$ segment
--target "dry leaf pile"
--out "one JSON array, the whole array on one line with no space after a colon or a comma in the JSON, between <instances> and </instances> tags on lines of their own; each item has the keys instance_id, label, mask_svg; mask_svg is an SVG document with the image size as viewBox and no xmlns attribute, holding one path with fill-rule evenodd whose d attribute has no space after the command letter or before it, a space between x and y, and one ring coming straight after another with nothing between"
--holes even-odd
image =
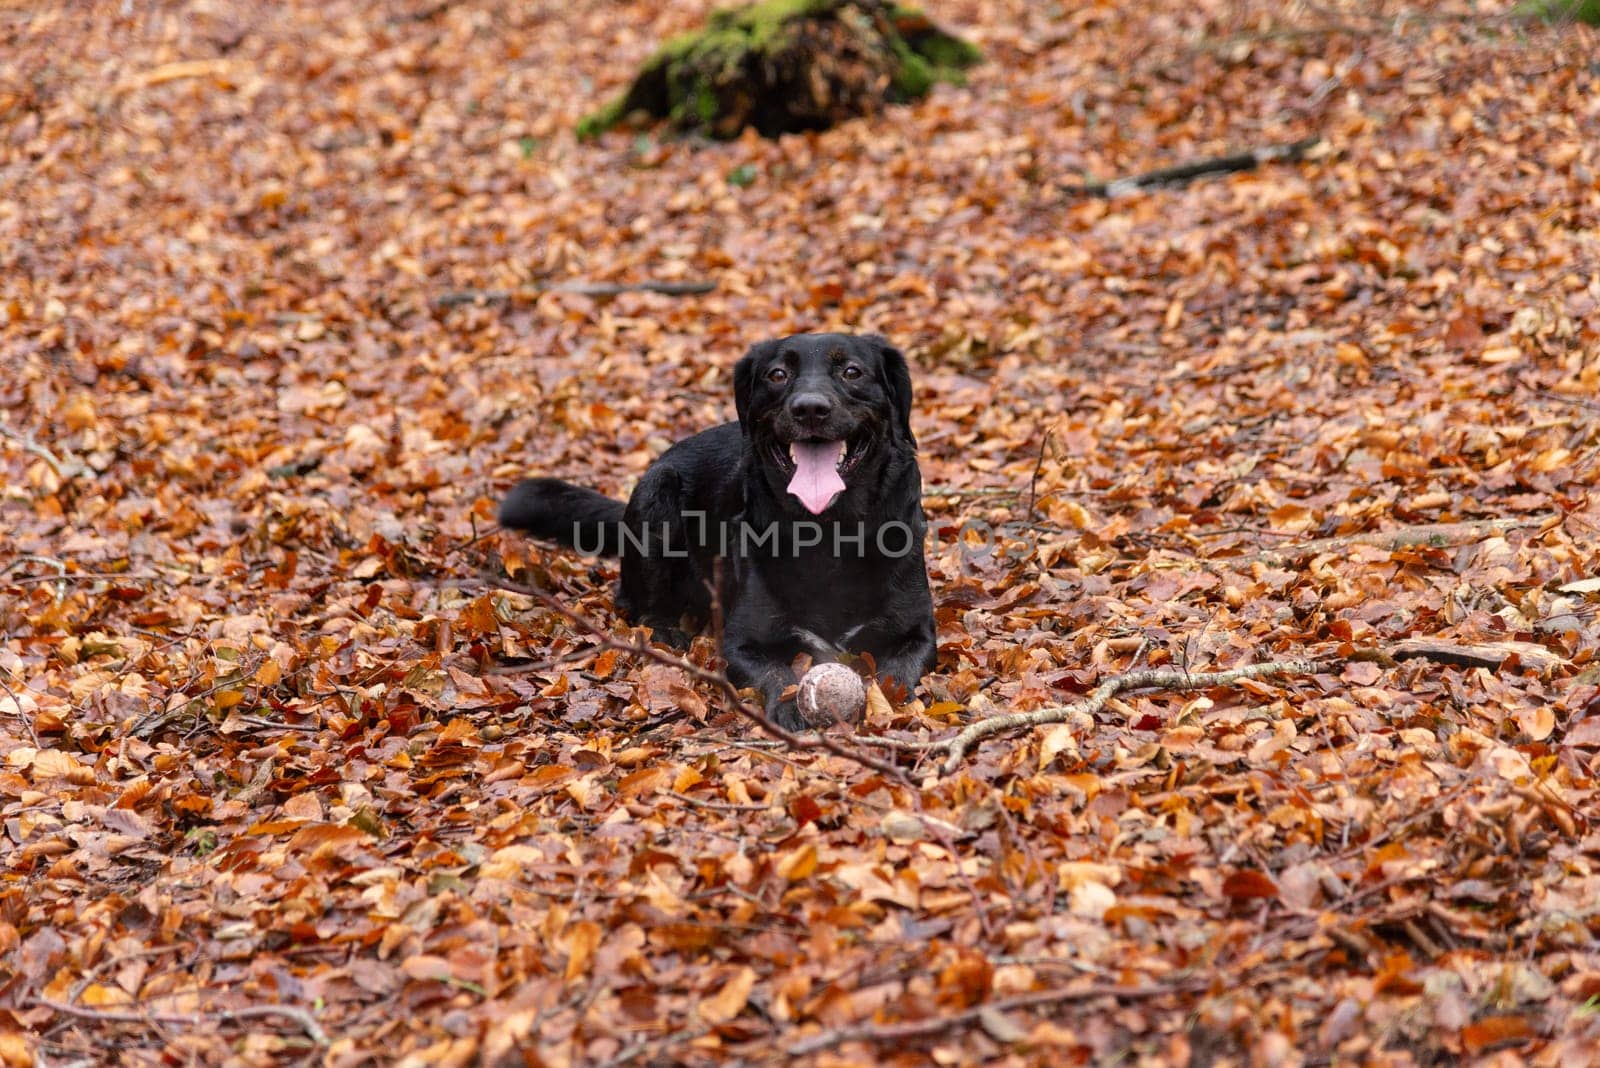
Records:
<instances>
[{"instance_id":1,"label":"dry leaf pile","mask_svg":"<svg viewBox=\"0 0 1600 1068\"><path fill-rule=\"evenodd\" d=\"M733 1064L797 1054L814 1063L1320 1063L1377 1058L1581 1064L1600 1039L1600 826L1596 826L1600 420L1600 85L1594 30L1522 25L1494 5L946 2L931 13L984 49L968 86L826 134L712 144L620 135L579 146L571 128L662 40L700 21L704 4L377 1L262 4L45 4L0 15L0 1064ZM900 780L830 753L764 743L713 688L618 649L482 578L503 568L617 632L610 566L492 533L496 496L524 473L563 474L620 495L669 441L731 416L730 365L754 339L820 327L880 330L911 352L930 518L941 659L921 702L869 710L864 733L933 740L980 716L1067 703L1129 668L1223 669L1404 642L1524 643L1498 665L1352 661L1342 672L1187 693L1123 693L1096 715L983 741L952 775L902 752ZM1307 160L1108 201L1063 188L1315 134L1326 143ZM592 295L562 284L712 281L713 293ZM463 290L510 291L520 299L438 303Z\"/></svg>"}]
</instances>

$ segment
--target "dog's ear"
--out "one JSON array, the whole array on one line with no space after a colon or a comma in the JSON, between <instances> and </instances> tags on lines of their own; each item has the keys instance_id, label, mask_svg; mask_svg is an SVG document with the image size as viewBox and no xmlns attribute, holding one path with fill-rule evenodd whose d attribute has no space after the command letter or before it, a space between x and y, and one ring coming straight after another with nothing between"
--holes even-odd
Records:
<instances>
[{"instance_id":1,"label":"dog's ear","mask_svg":"<svg viewBox=\"0 0 1600 1068\"><path fill-rule=\"evenodd\" d=\"M736 364L734 370L734 392L738 420L748 433L749 428L747 424L751 394L755 376L758 366L773 349L777 343L772 341L765 341L752 346Z\"/></svg>"},{"instance_id":2,"label":"dog's ear","mask_svg":"<svg viewBox=\"0 0 1600 1068\"><path fill-rule=\"evenodd\" d=\"M910 421L912 406L912 389L907 362L901 351L880 335L867 335L867 340L877 347L880 356L879 373L881 381L889 395L895 418L895 426L908 445L915 451L916 443Z\"/></svg>"}]
</instances>

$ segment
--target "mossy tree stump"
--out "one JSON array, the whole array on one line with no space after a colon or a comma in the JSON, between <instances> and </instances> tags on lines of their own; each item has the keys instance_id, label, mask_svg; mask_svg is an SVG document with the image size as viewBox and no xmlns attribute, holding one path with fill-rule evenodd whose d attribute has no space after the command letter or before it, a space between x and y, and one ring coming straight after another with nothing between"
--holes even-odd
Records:
<instances>
[{"instance_id":1,"label":"mossy tree stump","mask_svg":"<svg viewBox=\"0 0 1600 1068\"><path fill-rule=\"evenodd\" d=\"M1554 23L1569 22L1579 22L1594 26L1600 26L1600 0L1522 0L1514 10L1516 14L1526 17L1535 18Z\"/></svg>"},{"instance_id":2,"label":"mossy tree stump","mask_svg":"<svg viewBox=\"0 0 1600 1068\"><path fill-rule=\"evenodd\" d=\"M591 137L641 114L651 119L664 119L677 129L730 139L749 125L765 136L825 128L850 118L875 114L889 104L921 98L937 81L962 82L964 70L982 58L974 46L940 29L918 10L879 0L765 0L746 7L714 12L704 29L670 40L648 60L624 94L578 124L579 137Z\"/></svg>"}]
</instances>

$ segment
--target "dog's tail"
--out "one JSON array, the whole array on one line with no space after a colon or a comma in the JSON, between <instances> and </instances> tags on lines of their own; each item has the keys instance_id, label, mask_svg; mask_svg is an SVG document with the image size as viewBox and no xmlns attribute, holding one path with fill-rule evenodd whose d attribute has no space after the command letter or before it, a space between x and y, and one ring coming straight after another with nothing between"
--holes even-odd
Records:
<instances>
[{"instance_id":1,"label":"dog's tail","mask_svg":"<svg viewBox=\"0 0 1600 1068\"><path fill-rule=\"evenodd\" d=\"M524 531L538 538L551 540L588 554L616 557L621 554L621 533L624 505L595 491L552 478L534 478L522 481L513 488L501 504L498 516L500 525Z\"/></svg>"}]
</instances>

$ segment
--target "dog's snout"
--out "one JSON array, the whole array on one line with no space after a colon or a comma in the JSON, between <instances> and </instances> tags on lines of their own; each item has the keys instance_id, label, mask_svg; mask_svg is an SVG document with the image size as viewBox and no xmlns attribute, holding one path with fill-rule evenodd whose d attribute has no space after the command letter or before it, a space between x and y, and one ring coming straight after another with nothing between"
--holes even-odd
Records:
<instances>
[{"instance_id":1,"label":"dog's snout","mask_svg":"<svg viewBox=\"0 0 1600 1068\"><path fill-rule=\"evenodd\" d=\"M794 418L807 421L817 421L827 418L833 411L833 401L824 394L816 392L806 392L795 395L789 402L789 411Z\"/></svg>"}]
</instances>

